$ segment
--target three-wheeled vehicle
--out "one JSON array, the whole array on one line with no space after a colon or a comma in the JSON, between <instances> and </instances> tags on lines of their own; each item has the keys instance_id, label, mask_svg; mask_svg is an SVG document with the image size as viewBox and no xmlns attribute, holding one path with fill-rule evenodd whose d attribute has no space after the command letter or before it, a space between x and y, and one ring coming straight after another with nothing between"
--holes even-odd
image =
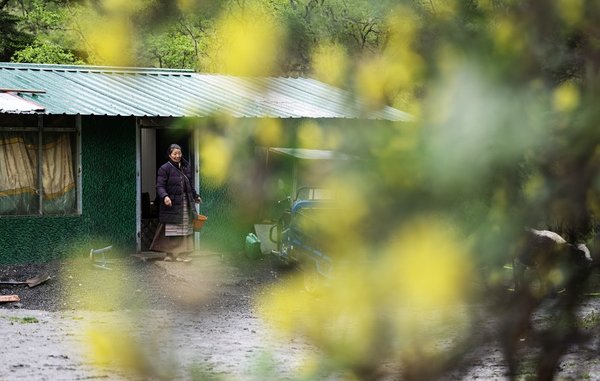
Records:
<instances>
[{"instance_id":1,"label":"three-wheeled vehicle","mask_svg":"<svg viewBox=\"0 0 600 381\"><path fill-rule=\"evenodd\" d=\"M282 263L299 265L305 276L305 285L308 291L313 291L319 280L329 280L332 276L332 257L325 251L326 238L320 228L319 220L324 213L336 208L335 196L332 190L324 187L327 179L335 174L340 160L350 160L350 156L335 151L325 150L282 148L269 148L269 154L273 161L273 155L282 156L291 162L291 176L287 179L291 184L287 189L290 195L279 201L279 216L270 230L269 238L277 247L271 251Z\"/></svg>"},{"instance_id":2,"label":"three-wheeled vehicle","mask_svg":"<svg viewBox=\"0 0 600 381\"><path fill-rule=\"evenodd\" d=\"M319 218L318 214L328 208L333 208L332 199L325 197L320 197L325 191L319 188L303 187L298 190L295 199L287 198L281 201L290 205L283 212L276 224L270 229L270 240L277 244L277 249L271 252L286 264L300 264L304 271L312 275L319 275L329 279L331 275L332 260L323 248L322 236L315 232L320 223L315 219Z\"/></svg>"}]
</instances>

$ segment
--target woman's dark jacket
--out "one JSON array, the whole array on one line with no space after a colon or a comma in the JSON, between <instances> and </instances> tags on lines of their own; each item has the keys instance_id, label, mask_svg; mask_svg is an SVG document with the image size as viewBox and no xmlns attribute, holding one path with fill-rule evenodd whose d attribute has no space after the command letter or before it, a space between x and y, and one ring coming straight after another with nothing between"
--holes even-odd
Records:
<instances>
[{"instance_id":1,"label":"woman's dark jacket","mask_svg":"<svg viewBox=\"0 0 600 381\"><path fill-rule=\"evenodd\" d=\"M194 186L194 177L189 163L182 158L180 162L181 164L181 170L177 168L177 164L169 161L162 165L158 170L156 187L159 204L159 222L164 223L182 224L183 219L183 201L189 201L188 208L191 217L194 211L194 200L198 197ZM168 195L172 202L171 207L167 207L164 203L164 198ZM187 188L187 192L183 191Z\"/></svg>"}]
</instances>

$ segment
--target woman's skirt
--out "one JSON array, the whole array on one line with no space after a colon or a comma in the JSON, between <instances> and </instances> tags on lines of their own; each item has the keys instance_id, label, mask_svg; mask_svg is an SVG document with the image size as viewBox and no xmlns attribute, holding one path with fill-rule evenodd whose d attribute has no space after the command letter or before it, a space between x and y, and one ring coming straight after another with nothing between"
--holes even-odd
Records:
<instances>
[{"instance_id":1,"label":"woman's skirt","mask_svg":"<svg viewBox=\"0 0 600 381\"><path fill-rule=\"evenodd\" d=\"M150 250L175 254L180 254L192 252L194 250L193 227L189 217L189 207L187 202L183 202L183 219L182 224L166 224L160 223L157 228Z\"/></svg>"}]
</instances>

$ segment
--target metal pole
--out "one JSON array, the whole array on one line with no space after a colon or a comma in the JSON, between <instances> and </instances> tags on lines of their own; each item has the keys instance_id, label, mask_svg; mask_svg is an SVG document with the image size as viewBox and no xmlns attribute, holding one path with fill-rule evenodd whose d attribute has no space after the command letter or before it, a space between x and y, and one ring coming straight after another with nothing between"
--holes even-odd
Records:
<instances>
[{"instance_id":1,"label":"metal pole","mask_svg":"<svg viewBox=\"0 0 600 381\"><path fill-rule=\"evenodd\" d=\"M43 160L43 141L42 139L43 135L42 131L43 125L43 115L38 113L38 147L37 170L37 179L38 207L38 214L43 215Z\"/></svg>"},{"instance_id":2,"label":"metal pole","mask_svg":"<svg viewBox=\"0 0 600 381\"><path fill-rule=\"evenodd\" d=\"M81 133L82 119L81 115L76 115L75 124L76 122L76 170L77 182L76 186L77 192L77 214L81 215L83 207L82 196L82 190L83 186L82 181L82 160L81 137Z\"/></svg>"},{"instance_id":3,"label":"metal pole","mask_svg":"<svg viewBox=\"0 0 600 381\"><path fill-rule=\"evenodd\" d=\"M136 141L136 251L137 253L141 252L141 195L141 127L140 118L136 117L135 121Z\"/></svg>"},{"instance_id":4,"label":"metal pole","mask_svg":"<svg viewBox=\"0 0 600 381\"><path fill-rule=\"evenodd\" d=\"M192 133L192 137L193 145L191 149L194 155L193 165L195 173L194 180L194 186L196 190L202 198L202 192L200 188L200 151L199 153L200 145L200 129L197 125L198 121L196 121ZM198 252L200 249L201 238L200 237L200 232L194 232L194 251Z\"/></svg>"}]
</instances>

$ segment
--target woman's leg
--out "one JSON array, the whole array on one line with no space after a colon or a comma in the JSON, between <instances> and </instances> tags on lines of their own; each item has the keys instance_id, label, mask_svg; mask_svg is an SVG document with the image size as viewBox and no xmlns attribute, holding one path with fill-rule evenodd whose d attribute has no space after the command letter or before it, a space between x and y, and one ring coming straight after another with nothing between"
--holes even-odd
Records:
<instances>
[{"instance_id":1,"label":"woman's leg","mask_svg":"<svg viewBox=\"0 0 600 381\"><path fill-rule=\"evenodd\" d=\"M172 252L177 261L178 257L182 261L188 261L190 253L193 252L194 246L194 241L193 234L190 235L171 237L172 241L176 241L176 245L173 245Z\"/></svg>"}]
</instances>

